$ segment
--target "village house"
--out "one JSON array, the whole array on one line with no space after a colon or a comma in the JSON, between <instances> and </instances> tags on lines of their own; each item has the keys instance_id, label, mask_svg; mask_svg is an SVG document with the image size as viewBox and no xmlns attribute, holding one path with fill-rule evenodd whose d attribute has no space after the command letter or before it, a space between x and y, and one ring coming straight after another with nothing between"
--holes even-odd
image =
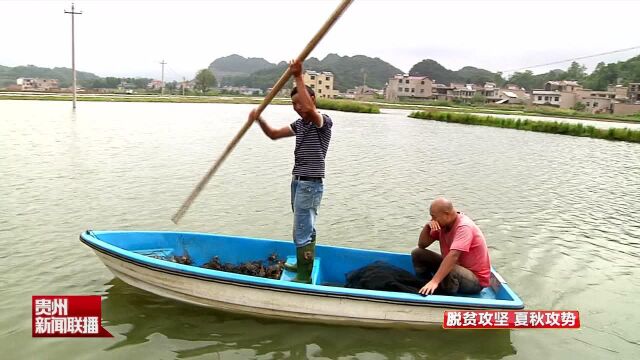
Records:
<instances>
[{"instance_id":1,"label":"village house","mask_svg":"<svg viewBox=\"0 0 640 360\"><path fill-rule=\"evenodd\" d=\"M341 93L340 96L346 99L355 99L356 89L348 89L344 92L346 93Z\"/></svg>"},{"instance_id":2,"label":"village house","mask_svg":"<svg viewBox=\"0 0 640 360\"><path fill-rule=\"evenodd\" d=\"M183 89L187 90L191 90L195 88L196 82L195 80L190 80L188 81L184 80L186 81L179 82L177 86L177 88L181 90Z\"/></svg>"},{"instance_id":3,"label":"village house","mask_svg":"<svg viewBox=\"0 0 640 360\"><path fill-rule=\"evenodd\" d=\"M163 86L163 82L160 80L153 80L147 84L147 89L152 90L160 90Z\"/></svg>"},{"instance_id":4,"label":"village house","mask_svg":"<svg viewBox=\"0 0 640 360\"><path fill-rule=\"evenodd\" d=\"M499 91L500 100L497 101L496 104L527 104L530 100L530 96L525 89L517 85L511 84L507 84L501 89Z\"/></svg>"},{"instance_id":5,"label":"village house","mask_svg":"<svg viewBox=\"0 0 640 360\"><path fill-rule=\"evenodd\" d=\"M381 91L376 89L371 88L365 85L361 86L359 86L354 89L353 98L358 101L369 101L374 100L380 93L381 95ZM384 94L383 91L382 94Z\"/></svg>"},{"instance_id":6,"label":"village house","mask_svg":"<svg viewBox=\"0 0 640 360\"><path fill-rule=\"evenodd\" d=\"M628 95L628 101L632 103L636 103L640 102L640 83L629 83L627 97Z\"/></svg>"},{"instance_id":7,"label":"village house","mask_svg":"<svg viewBox=\"0 0 640 360\"><path fill-rule=\"evenodd\" d=\"M44 91L55 90L59 89L59 84L57 79L49 79L31 78L27 78L21 77L16 80L16 83L20 90L25 90Z\"/></svg>"},{"instance_id":8,"label":"village house","mask_svg":"<svg viewBox=\"0 0 640 360\"><path fill-rule=\"evenodd\" d=\"M609 85L606 91L593 90L584 88L575 81L550 81L545 84L545 90L533 90L531 103L535 105L550 105L565 109L578 108L578 104L583 104L585 112L598 113L631 114L640 112L640 102L638 102L638 92L640 83L630 83L628 87L620 85Z\"/></svg>"},{"instance_id":9,"label":"village house","mask_svg":"<svg viewBox=\"0 0 640 360\"><path fill-rule=\"evenodd\" d=\"M501 100L500 89L495 83L488 82L483 85L470 84L452 83L448 86L445 86L441 84L436 84L432 90L435 95L434 98L441 100L457 101L464 102L470 102L475 98L484 98L485 101L493 103Z\"/></svg>"},{"instance_id":10,"label":"village house","mask_svg":"<svg viewBox=\"0 0 640 360\"><path fill-rule=\"evenodd\" d=\"M456 83L452 83L448 85L439 83L426 77L419 76L397 75L388 80L386 87L384 91L385 99L389 101L396 101L402 98L415 98L429 100L441 100L467 102L471 102L474 97L482 97L488 102L498 102L504 98L501 94L501 89L494 83L488 82L483 85Z\"/></svg>"},{"instance_id":11,"label":"village house","mask_svg":"<svg viewBox=\"0 0 640 360\"><path fill-rule=\"evenodd\" d=\"M284 97L288 98L290 97L291 89L289 88L283 88L274 96L277 97ZM271 87L267 89L266 93L269 94L272 90L273 88Z\"/></svg>"},{"instance_id":12,"label":"village house","mask_svg":"<svg viewBox=\"0 0 640 360\"><path fill-rule=\"evenodd\" d=\"M530 95L522 88L516 85L510 84L501 89L494 83L488 82L483 85L472 84L454 83L447 85L438 83L426 77L422 77L403 75L397 75L388 80L385 90L385 100L395 101L405 98L417 98L427 100L440 100L466 102L476 101L481 99L489 103L506 104L522 104L555 106L564 109L575 109L580 108L587 112L596 113L630 114L640 112L640 83L631 83L627 86L617 85L610 85L605 92L583 88L577 81L566 80L546 82L543 89L534 89ZM355 90L352 95L348 92L347 97L356 97Z\"/></svg>"},{"instance_id":13,"label":"village house","mask_svg":"<svg viewBox=\"0 0 640 360\"><path fill-rule=\"evenodd\" d=\"M334 98L338 95L338 91L334 89L334 77L333 73L329 72L318 72L310 70L305 70L303 76L304 83L308 86L313 89L316 94L316 98Z\"/></svg>"},{"instance_id":14,"label":"village house","mask_svg":"<svg viewBox=\"0 0 640 360\"><path fill-rule=\"evenodd\" d=\"M573 108L577 103L575 90L583 89L576 81L569 81L563 80L561 81L548 81L545 85L544 89L533 89L531 96L531 103L535 105L550 105L568 109Z\"/></svg>"},{"instance_id":15,"label":"village house","mask_svg":"<svg viewBox=\"0 0 640 360\"><path fill-rule=\"evenodd\" d=\"M453 88L444 84L436 83L434 82L432 86L432 95L434 99L438 100L442 100L444 101L449 100L452 95Z\"/></svg>"},{"instance_id":16,"label":"village house","mask_svg":"<svg viewBox=\"0 0 640 360\"><path fill-rule=\"evenodd\" d=\"M560 107L561 97L564 95L558 91L537 90L533 90L531 98L532 104L537 105L554 105ZM565 99L573 99L573 105L566 107L568 108L575 105L575 95L572 93L564 93Z\"/></svg>"},{"instance_id":17,"label":"village house","mask_svg":"<svg viewBox=\"0 0 640 360\"><path fill-rule=\"evenodd\" d=\"M263 95L263 93L262 89L256 88L252 88L243 86L239 87L230 86L226 86L221 88L220 89L225 91L229 93L236 93L241 95L250 96L256 96Z\"/></svg>"},{"instance_id":18,"label":"village house","mask_svg":"<svg viewBox=\"0 0 640 360\"><path fill-rule=\"evenodd\" d=\"M607 91L610 92L614 93L614 99L617 101L623 102L627 102L629 99L629 88L625 86L619 85L610 85L607 87Z\"/></svg>"},{"instance_id":19,"label":"village house","mask_svg":"<svg viewBox=\"0 0 640 360\"><path fill-rule=\"evenodd\" d=\"M640 113L640 83L629 83L627 89L626 98L626 102L615 102L612 106L614 114L627 115ZM616 92L616 100L618 95L618 92Z\"/></svg>"},{"instance_id":20,"label":"village house","mask_svg":"<svg viewBox=\"0 0 640 360\"><path fill-rule=\"evenodd\" d=\"M473 84L469 84L451 83L450 87L453 89L448 93L448 100L455 100L463 102L470 102L473 97L475 96L476 92L476 88Z\"/></svg>"},{"instance_id":21,"label":"village house","mask_svg":"<svg viewBox=\"0 0 640 360\"><path fill-rule=\"evenodd\" d=\"M596 91L588 89L579 89L575 91L576 103L579 102L585 105L585 111L593 113L608 113L612 112L612 105L614 102L615 92L605 91Z\"/></svg>"},{"instance_id":22,"label":"village house","mask_svg":"<svg viewBox=\"0 0 640 360\"><path fill-rule=\"evenodd\" d=\"M385 99L387 100L394 101L404 97L427 99L431 99L433 95L432 91L433 83L428 77L403 75L395 75L394 77L389 79L385 91Z\"/></svg>"}]
</instances>

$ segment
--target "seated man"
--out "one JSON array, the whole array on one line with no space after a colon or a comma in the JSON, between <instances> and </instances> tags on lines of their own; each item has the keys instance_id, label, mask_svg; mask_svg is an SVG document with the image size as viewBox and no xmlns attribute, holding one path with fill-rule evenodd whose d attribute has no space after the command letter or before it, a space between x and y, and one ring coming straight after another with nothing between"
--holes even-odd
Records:
<instances>
[{"instance_id":1,"label":"seated man","mask_svg":"<svg viewBox=\"0 0 640 360\"><path fill-rule=\"evenodd\" d=\"M451 202L444 198L437 198L431 203L430 208L431 221L425 225L420 235L417 248L412 251L412 260L416 275L424 281L432 279L418 291L424 295L433 294L438 288L438 293L453 295L457 293L470 294L478 293L490 284L490 261L484 236L479 228L470 218L456 210ZM427 249L435 240L439 240L441 255Z\"/></svg>"}]
</instances>

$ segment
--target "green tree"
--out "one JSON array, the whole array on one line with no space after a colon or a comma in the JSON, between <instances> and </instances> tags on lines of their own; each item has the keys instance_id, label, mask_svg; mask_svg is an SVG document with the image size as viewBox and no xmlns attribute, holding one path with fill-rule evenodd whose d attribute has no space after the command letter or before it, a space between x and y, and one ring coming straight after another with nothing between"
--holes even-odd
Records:
<instances>
[{"instance_id":1,"label":"green tree","mask_svg":"<svg viewBox=\"0 0 640 360\"><path fill-rule=\"evenodd\" d=\"M94 80L93 80L85 85L89 87L95 89L100 88L107 88L106 83L104 79L99 78Z\"/></svg>"},{"instance_id":2,"label":"green tree","mask_svg":"<svg viewBox=\"0 0 640 360\"><path fill-rule=\"evenodd\" d=\"M204 95L212 87L216 87L217 83L216 79L213 73L208 69L203 69L197 72L195 79L195 83L196 82L195 86L196 90L200 90Z\"/></svg>"},{"instance_id":3,"label":"green tree","mask_svg":"<svg viewBox=\"0 0 640 360\"><path fill-rule=\"evenodd\" d=\"M580 81L584 80L587 74L586 73L586 66L580 64L574 61L567 70L565 76L567 81L568 80L573 80Z\"/></svg>"},{"instance_id":4,"label":"green tree","mask_svg":"<svg viewBox=\"0 0 640 360\"><path fill-rule=\"evenodd\" d=\"M534 85L536 81L533 74L532 70L527 70L523 72L516 72L509 78L509 82L520 86L530 91L534 88Z\"/></svg>"},{"instance_id":5,"label":"green tree","mask_svg":"<svg viewBox=\"0 0 640 360\"><path fill-rule=\"evenodd\" d=\"M153 80L149 78L135 78L137 79L133 79L132 82L136 88L138 88L142 89L146 88L148 84Z\"/></svg>"},{"instance_id":6,"label":"green tree","mask_svg":"<svg viewBox=\"0 0 640 360\"><path fill-rule=\"evenodd\" d=\"M470 102L473 104L482 104L486 103L487 100L486 97L479 93L477 93L471 98Z\"/></svg>"},{"instance_id":7,"label":"green tree","mask_svg":"<svg viewBox=\"0 0 640 360\"><path fill-rule=\"evenodd\" d=\"M584 111L586 109L586 105L585 104L581 102L577 102L573 107L572 109L578 111Z\"/></svg>"},{"instance_id":8,"label":"green tree","mask_svg":"<svg viewBox=\"0 0 640 360\"><path fill-rule=\"evenodd\" d=\"M498 87L502 87L506 84L506 80L503 77L503 73L499 71L500 72L495 73L493 80L493 81Z\"/></svg>"},{"instance_id":9,"label":"green tree","mask_svg":"<svg viewBox=\"0 0 640 360\"><path fill-rule=\"evenodd\" d=\"M120 78L112 77L107 77L103 80L105 80L105 87L108 88L116 88L120 85L121 81L121 79Z\"/></svg>"},{"instance_id":10,"label":"green tree","mask_svg":"<svg viewBox=\"0 0 640 360\"><path fill-rule=\"evenodd\" d=\"M171 94L177 87L177 81L173 80L175 81L166 83L166 87L170 92Z\"/></svg>"},{"instance_id":11,"label":"green tree","mask_svg":"<svg viewBox=\"0 0 640 360\"><path fill-rule=\"evenodd\" d=\"M605 64L603 61L597 64L596 68L592 74L586 79L585 84L586 87L596 90L605 90L608 84L614 84L617 82L618 74L617 67L615 63Z\"/></svg>"}]
</instances>

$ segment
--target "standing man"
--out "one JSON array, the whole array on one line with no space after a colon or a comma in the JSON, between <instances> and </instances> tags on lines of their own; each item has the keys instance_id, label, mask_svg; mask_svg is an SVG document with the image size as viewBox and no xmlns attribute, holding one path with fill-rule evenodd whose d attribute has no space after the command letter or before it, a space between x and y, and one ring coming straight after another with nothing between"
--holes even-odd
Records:
<instances>
[{"instance_id":1,"label":"standing man","mask_svg":"<svg viewBox=\"0 0 640 360\"><path fill-rule=\"evenodd\" d=\"M315 94L313 90L305 85L302 75L302 63L295 60L290 62L289 67L295 80L295 86L291 93L292 106L300 118L289 125L281 128L273 128L261 117L256 118L255 114L256 110L252 110L249 117L257 121L265 134L273 140L285 137L296 136L296 140L294 152L295 162L292 172L293 177L291 183L291 204L294 215L293 228L293 239L296 246L297 263L295 265L285 264L286 269L297 272L294 281L306 283L310 283L315 253L316 230L315 228L317 213L323 194L323 179L325 175L325 160L331 138L332 121L329 116L318 112L315 105Z\"/></svg>"},{"instance_id":2,"label":"standing man","mask_svg":"<svg viewBox=\"0 0 640 360\"><path fill-rule=\"evenodd\" d=\"M431 203L430 208L431 221L425 225L420 235L417 248L412 251L412 261L417 277L424 280L431 278L419 291L423 295L433 294L437 289L442 293L452 295L457 293L472 294L479 293L483 288L490 285L491 268L487 245L483 234L476 224L467 216L457 211L449 200L444 198L437 198ZM425 249L435 241L439 240L440 254Z\"/></svg>"}]
</instances>

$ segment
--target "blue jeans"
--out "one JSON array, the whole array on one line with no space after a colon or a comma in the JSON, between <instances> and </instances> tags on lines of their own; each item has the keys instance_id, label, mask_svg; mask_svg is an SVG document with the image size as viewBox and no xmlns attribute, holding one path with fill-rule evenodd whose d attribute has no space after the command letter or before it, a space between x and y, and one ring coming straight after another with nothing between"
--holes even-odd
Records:
<instances>
[{"instance_id":1,"label":"blue jeans","mask_svg":"<svg viewBox=\"0 0 640 360\"><path fill-rule=\"evenodd\" d=\"M296 180L294 178L291 183L291 204L294 215L293 228L293 239L296 247L301 247L306 245L315 240L316 236L315 224L319 206L323 195L323 183L321 182Z\"/></svg>"}]
</instances>

